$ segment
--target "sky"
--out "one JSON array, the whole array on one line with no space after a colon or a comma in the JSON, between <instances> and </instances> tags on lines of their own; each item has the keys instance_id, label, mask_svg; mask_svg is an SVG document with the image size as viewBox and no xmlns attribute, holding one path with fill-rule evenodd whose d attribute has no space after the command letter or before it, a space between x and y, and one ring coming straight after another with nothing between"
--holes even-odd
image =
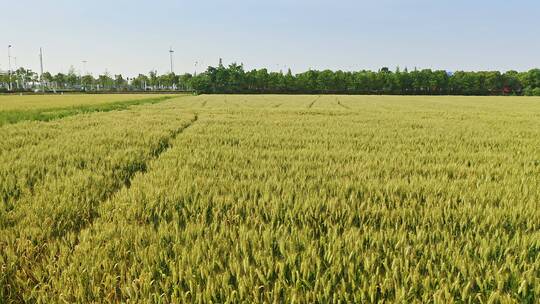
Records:
<instances>
[{"instance_id":1,"label":"sky","mask_svg":"<svg viewBox=\"0 0 540 304\"><path fill-rule=\"evenodd\" d=\"M205 70L208 65L216 66L222 57L224 64L243 63L246 70L265 67L274 71L291 69L295 73L313 69L352 70L388 68L427 68L449 70L514 70L523 71L540 66L540 0L380 0L376 1L270 0L215 0L179 1L157 0L153 1L97 0L28 0L24 1L0 0L0 70L6 70L8 66L8 47L11 43L12 66L23 66L39 72L39 48L43 47L45 71L67 73L71 66L78 72L121 74L128 77L155 70L160 74L170 72L169 47L174 49L174 70L177 74Z\"/></svg>"}]
</instances>

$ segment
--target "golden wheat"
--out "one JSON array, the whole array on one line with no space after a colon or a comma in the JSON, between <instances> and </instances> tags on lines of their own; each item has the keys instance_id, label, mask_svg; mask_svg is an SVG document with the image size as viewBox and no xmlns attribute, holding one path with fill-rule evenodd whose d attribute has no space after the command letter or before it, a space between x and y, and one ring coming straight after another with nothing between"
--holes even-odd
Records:
<instances>
[{"instance_id":1,"label":"golden wheat","mask_svg":"<svg viewBox=\"0 0 540 304\"><path fill-rule=\"evenodd\" d=\"M46 123L23 123L2 127L1 169L3 206L1 213L0 255L2 295L6 302L62 302L205 303L272 302L276 303L473 302L538 302L540 293L540 100L532 98L499 98L335 96L228 96L188 97L117 112L88 114Z\"/></svg>"}]
</instances>

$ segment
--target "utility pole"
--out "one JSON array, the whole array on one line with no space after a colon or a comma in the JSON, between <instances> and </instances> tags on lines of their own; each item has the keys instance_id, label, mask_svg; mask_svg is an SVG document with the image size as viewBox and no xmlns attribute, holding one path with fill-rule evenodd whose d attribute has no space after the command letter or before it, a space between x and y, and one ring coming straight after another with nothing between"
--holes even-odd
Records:
<instances>
[{"instance_id":1,"label":"utility pole","mask_svg":"<svg viewBox=\"0 0 540 304\"><path fill-rule=\"evenodd\" d=\"M8 73L9 81L8 88L10 92L12 90L11 77L11 54L10 52L12 45L8 45Z\"/></svg>"},{"instance_id":2,"label":"utility pole","mask_svg":"<svg viewBox=\"0 0 540 304\"><path fill-rule=\"evenodd\" d=\"M195 70L194 75L196 78L197 74L197 69L198 61L195 61Z\"/></svg>"},{"instance_id":3,"label":"utility pole","mask_svg":"<svg viewBox=\"0 0 540 304\"><path fill-rule=\"evenodd\" d=\"M173 54L174 52L171 45L169 52L170 54L170 73L172 74L174 73L173 70L174 72L173 67Z\"/></svg>"},{"instance_id":4,"label":"utility pole","mask_svg":"<svg viewBox=\"0 0 540 304\"><path fill-rule=\"evenodd\" d=\"M44 93L44 89L43 74L43 54L41 46L40 48L40 56L39 54L40 60L40 76L41 88Z\"/></svg>"}]
</instances>

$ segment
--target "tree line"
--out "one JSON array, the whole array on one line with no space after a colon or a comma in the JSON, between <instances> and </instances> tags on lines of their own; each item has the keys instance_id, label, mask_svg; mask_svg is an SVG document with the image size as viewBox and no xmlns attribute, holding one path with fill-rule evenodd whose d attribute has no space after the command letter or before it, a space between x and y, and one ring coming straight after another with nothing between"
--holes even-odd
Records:
<instances>
[{"instance_id":1,"label":"tree line","mask_svg":"<svg viewBox=\"0 0 540 304\"><path fill-rule=\"evenodd\" d=\"M269 72L265 69L245 71L242 65L233 64L226 67L222 65L216 67L209 67L206 72L191 78L191 86L195 91L207 93L282 93L305 94L386 94L409 95L540 95L540 69L535 69L525 72L510 71L503 73L497 71L471 72L460 71L453 73L440 70L433 70L427 69L410 71L397 68L394 72L387 68L383 68L376 72L366 70L350 72L346 71L312 70L293 75L289 69L286 73L278 72Z\"/></svg>"},{"instance_id":2,"label":"tree line","mask_svg":"<svg viewBox=\"0 0 540 304\"><path fill-rule=\"evenodd\" d=\"M407 70L383 68L377 71L362 70L358 71L309 70L302 73L294 74L289 70L285 72L270 72L266 69L244 70L244 66L234 63L227 66L209 67L205 72L195 75L189 74L177 75L173 73L159 75L154 71L131 78L105 73L97 76L89 75L77 75L72 68L67 74L60 73L53 75L45 71L40 78L35 72L21 68L11 74L11 88L18 91L44 89L49 90L102 91L150 91L169 90L194 91L199 93L216 94L240 93L253 94L259 93L286 94L385 94L408 95L533 95L540 96L540 69L535 69L525 72L509 71L502 73L498 71L480 71L472 72L460 71L453 73L441 70L421 69ZM1 74L0 79L0 90L6 91L10 86L8 74Z\"/></svg>"},{"instance_id":3,"label":"tree line","mask_svg":"<svg viewBox=\"0 0 540 304\"><path fill-rule=\"evenodd\" d=\"M156 71L151 71L147 74L140 74L136 77L124 77L120 74L113 75L106 72L95 77L90 74L80 75L72 68L66 73L58 73L54 75L48 72L44 72L41 76L29 69L19 68L9 75L6 71L0 74L0 92L6 92L10 91L17 92L46 90L47 91L80 91L84 92L99 91L189 91L193 89L189 86L191 74L178 75L171 73L158 75Z\"/></svg>"}]
</instances>

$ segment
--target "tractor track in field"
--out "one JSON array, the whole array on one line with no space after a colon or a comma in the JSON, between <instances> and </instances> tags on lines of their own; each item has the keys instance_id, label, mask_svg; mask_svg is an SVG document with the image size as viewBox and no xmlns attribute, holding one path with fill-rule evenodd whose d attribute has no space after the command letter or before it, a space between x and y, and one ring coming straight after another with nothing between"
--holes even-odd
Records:
<instances>
[{"instance_id":1,"label":"tractor track in field","mask_svg":"<svg viewBox=\"0 0 540 304\"><path fill-rule=\"evenodd\" d=\"M96 211L98 207L115 196L115 195L124 188L130 189L131 185L131 179L138 173L146 173L147 169L149 163L159 158L164 153L172 147L172 142L181 134L186 130L194 125L198 120L198 114L194 112L194 117L184 125L174 130L166 137L159 142L157 149L151 152L150 156L144 161L143 165L137 167L128 173L126 179L122 182L118 183L118 186L111 189L104 196L93 208L94 209L88 220L79 226L73 229L65 230L61 234L50 236L48 239L40 240L41 245L35 249L31 259L25 259L24 263L13 272L14 275L18 271L22 272L28 281L34 284L40 284L33 274L33 269L37 266L38 269L47 253L46 249L51 244L62 240L65 235L72 233L76 234L75 240L71 244L72 250L80 243L80 232L91 227L99 215ZM14 294L13 296L16 298L20 295Z\"/></svg>"},{"instance_id":2,"label":"tractor track in field","mask_svg":"<svg viewBox=\"0 0 540 304\"><path fill-rule=\"evenodd\" d=\"M144 166L138 170L130 173L124 184L128 189L131 185L131 180L136 173L142 172L146 172L147 167L148 163L158 158L162 154L172 147L171 141L173 141L178 135L182 133L187 129L191 127L198 119L198 114L195 114L193 119L184 126L174 130L168 137L161 141L159 147L153 152L151 157L145 161ZM108 199L121 189L121 187L113 192Z\"/></svg>"},{"instance_id":3,"label":"tractor track in field","mask_svg":"<svg viewBox=\"0 0 540 304\"><path fill-rule=\"evenodd\" d=\"M351 109L350 107L343 104L342 104L340 100L337 100L337 104L343 108L348 109L346 110L351 110Z\"/></svg>"},{"instance_id":4,"label":"tractor track in field","mask_svg":"<svg viewBox=\"0 0 540 304\"><path fill-rule=\"evenodd\" d=\"M238 104L228 101L226 97L225 96L224 103L228 106L230 106L231 105L237 108L240 107Z\"/></svg>"},{"instance_id":5,"label":"tractor track in field","mask_svg":"<svg viewBox=\"0 0 540 304\"><path fill-rule=\"evenodd\" d=\"M130 173L124 182L123 185L114 189L102 200L96 206L96 207L109 200L112 198L120 191L124 188L129 189L131 188L131 182L134 176L138 173L146 173L148 168L148 164L153 161L157 159L164 153L172 147L172 143L178 136L191 127L197 122L199 118L197 113L195 113L193 118L186 124L181 127L174 130L170 135L160 142L159 146L144 163L144 165ZM79 243L79 235L81 230L87 229L92 226L94 222L100 216L94 216L88 221L86 225L82 226L79 229L72 231L77 233L76 239L73 245L74 249Z\"/></svg>"},{"instance_id":6,"label":"tractor track in field","mask_svg":"<svg viewBox=\"0 0 540 304\"><path fill-rule=\"evenodd\" d=\"M129 189L131 186L131 179L138 173L144 173L147 171L148 163L159 158L161 154L162 154L172 147L171 142L187 129L194 125L198 120L198 115L199 114L195 113L193 118L184 125L179 128L172 130L168 136L160 140L157 148L152 151L149 156L144 162L141 166L137 166L134 170L128 172L126 177L123 182L120 182L118 186L111 189L97 205L96 203L96 207L100 205L111 198L124 187ZM91 217L87 224L88 225L83 225L78 229L67 231L66 232L78 232L86 227L91 225L95 217ZM57 236L57 238L61 238L65 233Z\"/></svg>"},{"instance_id":7,"label":"tractor track in field","mask_svg":"<svg viewBox=\"0 0 540 304\"><path fill-rule=\"evenodd\" d=\"M28 193L33 196L35 186L42 182L45 178L46 173L44 176L33 181L29 186ZM167 139L161 139L156 150L151 152L152 158L157 152L162 153L157 150L163 149L163 145L167 145ZM168 138L168 141L172 140L177 135L178 131L177 129L172 130ZM30 146L36 146L41 143L39 142L33 144L29 144L17 149L26 149ZM47 138L47 140L53 140L59 137L60 135L55 134ZM13 203L14 204L18 202L22 198L18 197L15 197ZM1 229L15 225L15 223L11 223L11 225L6 225ZM198 119L197 115L195 115L195 119L190 124ZM141 167L146 167L147 162L151 160L150 159ZM131 179L131 171L129 175L128 173L128 178ZM137 171L141 171L144 169L141 168ZM133 172L134 174L138 172Z\"/></svg>"},{"instance_id":8,"label":"tractor track in field","mask_svg":"<svg viewBox=\"0 0 540 304\"><path fill-rule=\"evenodd\" d=\"M317 96L308 106L307 108L310 109L314 106L315 103L319 100L321 96Z\"/></svg>"},{"instance_id":9,"label":"tractor track in field","mask_svg":"<svg viewBox=\"0 0 540 304\"><path fill-rule=\"evenodd\" d=\"M111 191L98 205L110 199L118 192L124 188L124 187L128 189L131 187L131 181L134 176L138 173L146 173L148 168L148 164L153 161L157 159L164 153L172 147L172 142L182 133L186 130L194 125L198 120L198 115L199 114L195 113L193 118L186 124L181 127L176 129L171 132L169 136L160 141L158 148L153 151L151 155L144 163L144 165L129 173L122 186L116 188ZM76 230L77 233L89 226L91 226L96 217L93 217L88 223L88 225L81 227L81 229Z\"/></svg>"}]
</instances>

